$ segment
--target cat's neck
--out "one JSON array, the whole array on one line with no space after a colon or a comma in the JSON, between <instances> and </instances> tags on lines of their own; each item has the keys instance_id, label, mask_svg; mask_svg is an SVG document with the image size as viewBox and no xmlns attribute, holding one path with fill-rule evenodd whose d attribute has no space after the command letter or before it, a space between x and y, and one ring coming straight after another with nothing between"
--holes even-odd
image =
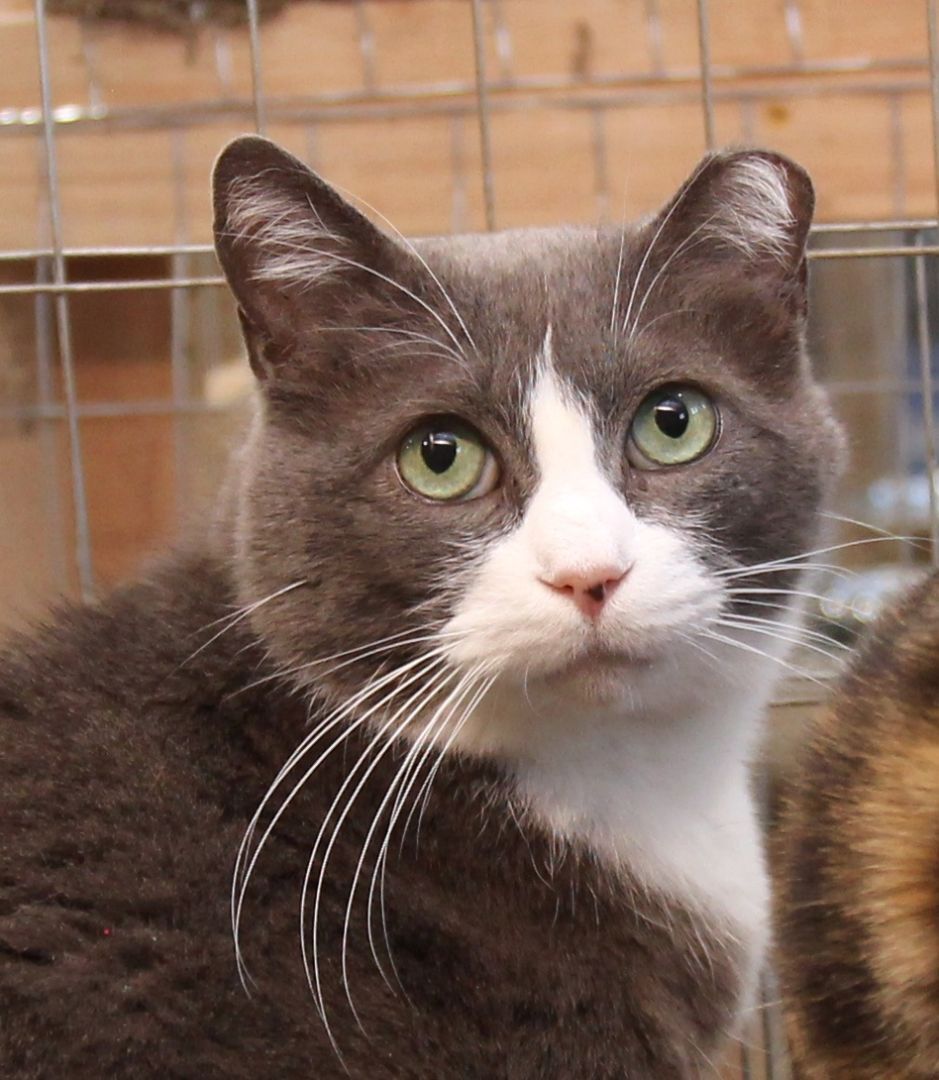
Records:
<instances>
[{"instance_id":1,"label":"cat's neck","mask_svg":"<svg viewBox=\"0 0 939 1080\"><path fill-rule=\"evenodd\" d=\"M760 840L750 788L749 760L760 731L767 695L752 688L772 685L766 673L762 679L694 685L693 692L660 696L658 702L579 703L560 695L551 700L534 688L500 688L483 707L490 715L480 719L478 752L482 750L485 729L515 732L515 745L489 749L514 775L519 800L529 815L558 838L586 849L614 869L620 867L652 889L671 895L700 912L712 926L741 941L757 964L764 948L768 898Z\"/></svg>"}]
</instances>

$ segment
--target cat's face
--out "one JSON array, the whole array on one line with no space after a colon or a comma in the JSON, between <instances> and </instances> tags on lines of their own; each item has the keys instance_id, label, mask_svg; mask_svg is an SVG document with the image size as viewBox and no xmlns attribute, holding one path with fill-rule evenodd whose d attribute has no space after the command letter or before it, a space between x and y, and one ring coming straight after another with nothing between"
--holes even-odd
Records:
<instances>
[{"instance_id":1,"label":"cat's face","mask_svg":"<svg viewBox=\"0 0 939 1080\"><path fill-rule=\"evenodd\" d=\"M531 693L610 701L705 670L722 650L721 616L789 603L784 593L743 595L733 570L795 555L810 545L818 507L841 456L838 433L803 355L805 243L812 207L812 190L802 170L771 154L739 153L708 158L657 219L627 230L542 230L406 243L383 235L298 162L261 139L243 139L223 153L215 174L219 255L239 303L263 405L243 466L238 567L244 602L260 602L252 618L277 663L304 683L321 685L341 698L361 688L364 677L410 663L415 694L440 677L441 693L493 677ZM745 578L746 587L780 588L791 576L778 570Z\"/></svg>"}]
</instances>

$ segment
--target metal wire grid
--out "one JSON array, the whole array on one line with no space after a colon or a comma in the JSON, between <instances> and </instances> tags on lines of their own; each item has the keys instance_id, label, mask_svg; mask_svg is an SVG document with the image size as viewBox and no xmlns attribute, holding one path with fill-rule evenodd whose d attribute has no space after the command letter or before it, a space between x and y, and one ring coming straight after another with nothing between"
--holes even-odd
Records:
<instances>
[{"instance_id":1,"label":"metal wire grid","mask_svg":"<svg viewBox=\"0 0 939 1080\"><path fill-rule=\"evenodd\" d=\"M171 288L180 314L184 306L176 301L184 291L223 285L221 275L188 273L193 259L211 252L210 246L180 243L152 246L69 248L64 245L57 151L57 130L65 124L117 130L129 127L194 126L220 114L252 117L255 129L263 133L270 117L311 123L343 115L409 116L441 112L455 118L474 115L478 120L485 219L488 229L497 225L491 128L494 111L555 105L592 111L594 118L594 153L600 200L607 200L603 111L632 100L649 101L648 76L591 76L574 84L561 79L509 76L510 49L500 0L471 0L476 82L380 89L375 83L374 42L364 3L358 0L356 9L363 73L363 90L274 99L266 96L257 0L245 0L249 36L252 92L250 101L207 103L204 107L108 109L92 79L91 105L54 107L45 0L35 0L41 109L0 110L0 134L16 134L41 126L44 148L50 247L0 252L0 263L34 260L38 269L34 283L0 283L0 295L50 296L63 388L62 405L47 398L32 406L0 406L0 415L64 420L68 431L75 527L75 562L82 596L94 595L95 580L80 424L84 417L196 412L213 408L175 393L171 400L132 403L78 402L69 303L71 294ZM939 253L939 244L929 242L936 218L824 225L814 229L815 236L853 234L864 246L828 246L811 251L812 259L851 259L895 256L914 259L918 302L918 328L928 467L935 467L931 339L925 296L925 257ZM696 0L700 64L698 72L668 72L661 56L661 26L657 0L646 0L647 27L655 58L654 80L665 85L668 101L700 99L706 146L715 147L715 103L740 93L727 84L750 73L750 68L715 67L711 60L709 0ZM914 58L890 61L806 62L799 0L786 0L786 25L793 59L790 67L760 68L762 75L918 72L922 63ZM165 255L173 260L173 274L167 278L100 281L68 281L67 259L87 255ZM937 206L939 195L939 23L936 0L925 0L929 30L929 68L936 161ZM492 28L501 71L494 79L486 70L486 24ZM930 484L932 535L939 538L939 509ZM906 243L883 243L878 237L901 232ZM751 104L761 90L749 87L742 108ZM860 82L847 90L862 94L870 89ZM494 92L509 89L512 94L494 98Z\"/></svg>"},{"instance_id":2,"label":"metal wire grid","mask_svg":"<svg viewBox=\"0 0 939 1080\"><path fill-rule=\"evenodd\" d=\"M589 110L593 118L593 151L599 205L609 205L604 118L607 109L637 101L700 101L706 146L716 146L715 104L732 99L746 112L764 91L750 86L744 96L732 83L754 72L744 67L717 66L712 62L709 0L694 1L698 32L699 69L685 72L667 70L663 58L658 0L646 0L647 31L654 59L652 76L592 76L578 80L510 76L511 45L502 15L502 0L471 0L475 81L380 89L375 78L374 40L364 2L355 2L363 75L362 90L276 98L266 95L257 0L245 0L250 48L251 97L176 110L172 107L107 108L92 78L91 105L54 106L45 0L35 0L41 109L0 109L0 135L24 133L41 126L44 151L49 247L0 252L0 263L35 261L36 281L0 284L0 294L35 297L40 361L38 404L0 408L0 417L64 421L68 435L71 495L74 509L74 559L81 595L94 596L95 578L80 422L84 418L204 412L213 405L186 397L182 339L186 314L185 296L192 290L222 286L221 275L193 273L193 265L212 251L209 245L184 243L184 233L166 245L67 247L64 243L57 149L58 129L64 125L110 130L194 127L224 116L250 117L261 134L272 120L310 124L345 116L390 117L445 114L460 126L471 117L478 122L485 223L490 230L497 226L497 177L492 154L492 117L498 110L555 107ZM78 402L69 301L77 293L173 289L172 398L128 403ZM915 287L916 324L933 558L939 554L932 342L927 300L927 257L939 254L939 244L931 241L939 224L938 217L818 226L813 233L829 242L809 253L816 260L900 257L912 261ZM897 95L923 85L906 77L927 76L931 96L937 213L939 193L939 0L924 0L928 22L928 72L917 57L881 62L826 63L806 60L799 0L785 0L786 25L792 57L791 65L759 69L760 75L858 75L857 84L839 84L839 92L863 95L872 91L861 77L873 73L905 76L892 90ZM172 260L170 277L98 281L69 281L67 259L86 256L164 256ZM739 1077L778 1080L789 1075L779 1017L770 1004L764 1007L758 1029L758 1047L742 1044ZM865 379L842 387L845 392L910 388L909 380L895 379L880 387ZM62 380L63 402L53 401L50 363L54 338ZM487 70L487 31L493 35L498 73ZM858 246L834 246L832 242L848 235ZM771 1004L777 995L769 984L762 998ZM794 86L790 93L814 93L813 87Z\"/></svg>"}]
</instances>

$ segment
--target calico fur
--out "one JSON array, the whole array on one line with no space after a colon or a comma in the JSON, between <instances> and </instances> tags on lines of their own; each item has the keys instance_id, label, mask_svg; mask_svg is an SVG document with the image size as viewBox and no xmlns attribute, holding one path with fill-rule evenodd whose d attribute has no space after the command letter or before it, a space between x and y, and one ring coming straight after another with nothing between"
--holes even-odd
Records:
<instances>
[{"instance_id":1,"label":"calico fur","mask_svg":"<svg viewBox=\"0 0 939 1080\"><path fill-rule=\"evenodd\" d=\"M216 247L236 300L259 390L258 416L236 461L217 521L145 578L90 606L64 608L33 636L13 643L0 661L0 995L0 1061L14 1076L243 1077L696 1077L708 1072L750 995L765 939L767 889L746 772L781 650L750 630L739 584L766 590L787 609L839 459L840 437L804 354L805 250L813 193L804 172L776 154L737 152L710 156L656 218L625 230L551 229L411 242L386 236L297 161L263 139L243 138L223 153L215 172ZM479 430L500 465L501 483L469 501L436 505L404 488L395 450L423 417L455 415ZM721 409L720 435L710 452L684 467L639 469L626 453L634 415L647 394L670 382L704 387ZM621 580L594 622L585 623L562 584L574 574Z\"/></svg>"},{"instance_id":2,"label":"calico fur","mask_svg":"<svg viewBox=\"0 0 939 1080\"><path fill-rule=\"evenodd\" d=\"M888 1076L897 1080L925 1080L939 1075L939 674L939 578L935 574L885 612L866 639L828 709L818 721L786 791L784 808L774 843L777 953L794 1056L804 1080L871 1080Z\"/></svg>"}]
</instances>

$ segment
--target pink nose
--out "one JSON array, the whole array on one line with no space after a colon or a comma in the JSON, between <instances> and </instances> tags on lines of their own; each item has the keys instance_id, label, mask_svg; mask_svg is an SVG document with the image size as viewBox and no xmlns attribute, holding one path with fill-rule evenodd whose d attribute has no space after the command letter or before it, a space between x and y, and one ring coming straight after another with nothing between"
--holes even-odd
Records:
<instances>
[{"instance_id":1,"label":"pink nose","mask_svg":"<svg viewBox=\"0 0 939 1080\"><path fill-rule=\"evenodd\" d=\"M546 585L558 592L568 595L587 618L594 619L598 617L607 601L627 576L629 569L603 567L589 569L583 572L573 571L562 571L540 578Z\"/></svg>"}]
</instances>

